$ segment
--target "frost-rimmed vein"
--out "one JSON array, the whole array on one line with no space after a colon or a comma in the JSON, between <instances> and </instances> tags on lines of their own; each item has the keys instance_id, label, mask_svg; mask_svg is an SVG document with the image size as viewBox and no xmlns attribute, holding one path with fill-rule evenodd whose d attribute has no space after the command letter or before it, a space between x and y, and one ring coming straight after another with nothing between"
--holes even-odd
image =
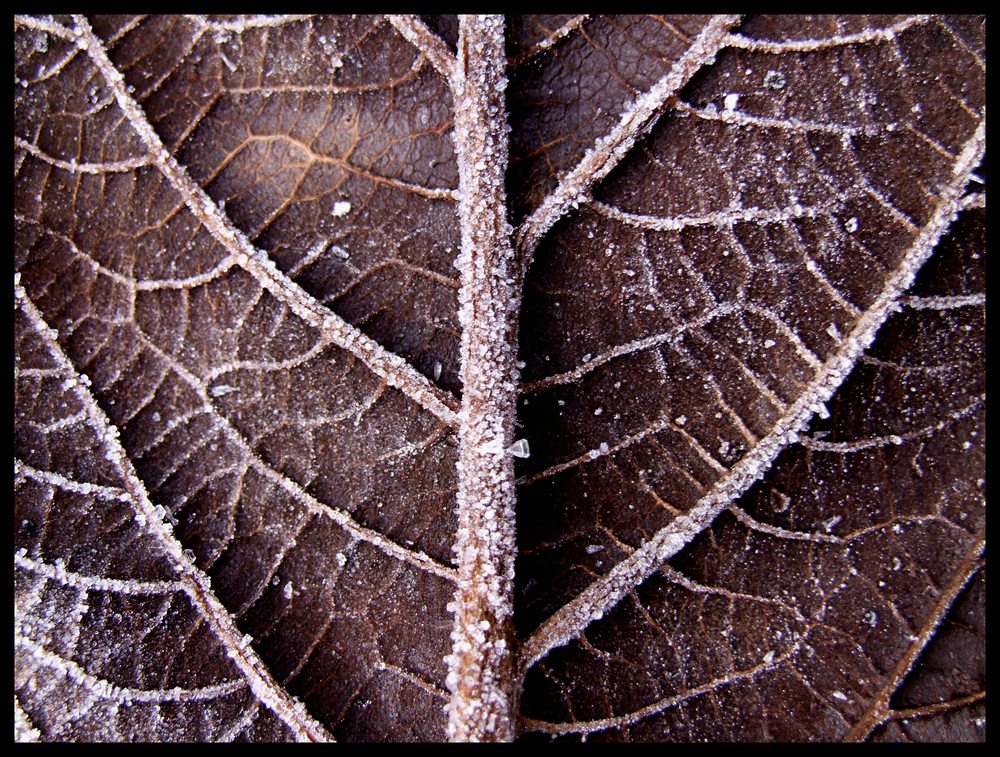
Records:
<instances>
[{"instance_id":1,"label":"frost-rimmed vein","mask_svg":"<svg viewBox=\"0 0 1000 757\"><path fill-rule=\"evenodd\" d=\"M520 286L514 284L515 261L506 209L505 182L508 153L505 95L504 21L497 16L464 16L460 18L459 56L452 87L455 98L455 144L459 169L461 250L457 265L461 273L460 304L462 405L458 435L457 492L458 526L455 545L459 578L454 601L447 606L455 614L452 652L447 658L447 684L452 696L447 706L449 739L456 741L511 741L514 736L515 691L512 641L513 585L515 546L514 515L515 492L513 459L506 452L514 440L518 371L515 361Z\"/></svg>"},{"instance_id":2,"label":"frost-rimmed vein","mask_svg":"<svg viewBox=\"0 0 1000 757\"><path fill-rule=\"evenodd\" d=\"M196 411L210 416L226 438L237 446L242 454L244 464L273 484L286 492L312 514L328 518L353 537L369 543L389 556L450 581L455 582L455 571L422 552L407 548L395 542L373 529L360 524L346 511L320 501L300 484L263 461L255 452L252 445L224 414L217 410L204 383L168 354L151 342L143 334L141 338L143 345L162 360L198 395L203 405ZM347 417L364 408L363 404L352 406ZM169 426L163 432L164 437L174 428Z\"/></svg>"},{"instance_id":3,"label":"frost-rimmed vein","mask_svg":"<svg viewBox=\"0 0 1000 757\"><path fill-rule=\"evenodd\" d=\"M524 51L511 60L508 65L508 70L520 67L526 62L552 48L555 44L582 27L590 18L590 14L580 14L573 17L557 29L553 31L530 48Z\"/></svg>"},{"instance_id":4,"label":"frost-rimmed vein","mask_svg":"<svg viewBox=\"0 0 1000 757\"><path fill-rule=\"evenodd\" d=\"M828 38L797 40L782 42L756 39L737 34L731 34L726 43L733 47L759 52L778 54L790 52L808 52L835 47L849 46L871 42L892 42L896 35L912 26L929 22L930 16L918 14L886 27L851 34L835 35Z\"/></svg>"},{"instance_id":5,"label":"frost-rimmed vein","mask_svg":"<svg viewBox=\"0 0 1000 757\"><path fill-rule=\"evenodd\" d=\"M55 653L21 633L20 625L15 618L15 645L23 648L40 662L60 672L67 678L74 681L102 698L123 702L149 702L153 703L201 701L215 699L246 688L246 682L238 680L192 689L185 689L178 687L170 689L141 689L117 686L106 679L90 674L80 665Z\"/></svg>"},{"instance_id":6,"label":"frost-rimmed vein","mask_svg":"<svg viewBox=\"0 0 1000 757\"><path fill-rule=\"evenodd\" d=\"M138 104L126 89L122 75L109 60L101 42L84 17L74 16L78 28L75 41L86 51L112 90L119 106L150 152L154 163L209 232L259 284L309 324L318 329L340 347L347 350L417 404L453 427L458 425L458 402L450 393L436 386L401 357L390 352L321 304L279 270L263 251L256 249L166 149Z\"/></svg>"},{"instance_id":7,"label":"frost-rimmed vein","mask_svg":"<svg viewBox=\"0 0 1000 757\"><path fill-rule=\"evenodd\" d=\"M20 550L14 554L14 564L21 569L47 578L63 585L87 591L106 591L120 594L143 595L175 593L183 590L181 583L176 581L144 581L132 579L116 579L99 576L86 575L67 570L59 561L53 565L31 558Z\"/></svg>"},{"instance_id":8,"label":"frost-rimmed vein","mask_svg":"<svg viewBox=\"0 0 1000 757\"><path fill-rule=\"evenodd\" d=\"M717 678L678 694L668 696L631 712L607 718L566 723L555 723L528 718L522 720L525 731L535 731L558 735L575 733L582 734L589 734L613 728L622 728L671 709L695 698L741 681L751 680L761 673L774 668L789 659L797 652L804 642L800 639L779 655L746 669L727 676Z\"/></svg>"},{"instance_id":9,"label":"frost-rimmed vein","mask_svg":"<svg viewBox=\"0 0 1000 757\"><path fill-rule=\"evenodd\" d=\"M39 311L19 285L15 285L15 302L42 339L51 358L67 377L75 380L75 391L89 416L91 424L99 434L106 453L119 471L133 507L137 524L153 537L179 577L178 582L243 676L254 695L284 723L299 741L329 741L333 738L308 712L274 681L266 667L251 646L243 641L244 637L226 609L210 589L210 579L184 555L183 548L150 500L143 483L136 473L118 437L118 431L90 393L84 389L86 384L62 349Z\"/></svg>"},{"instance_id":10,"label":"frost-rimmed vein","mask_svg":"<svg viewBox=\"0 0 1000 757\"><path fill-rule=\"evenodd\" d=\"M451 84L455 75L457 63L455 55L441 38L426 26L424 22L414 15L388 15L388 19L394 28L426 57L433 67Z\"/></svg>"},{"instance_id":11,"label":"frost-rimmed vein","mask_svg":"<svg viewBox=\"0 0 1000 757\"><path fill-rule=\"evenodd\" d=\"M516 230L514 239L519 259L519 282L523 280L535 248L551 227L571 209L587 199L591 187L606 176L629 152L641 135L650 129L663 111L676 101L679 91L703 65L711 64L720 50L726 46L730 30L741 18L736 15L719 15L710 20L682 56L676 61L669 72L628 108L617 125L594 145L543 202Z\"/></svg>"},{"instance_id":12,"label":"frost-rimmed vein","mask_svg":"<svg viewBox=\"0 0 1000 757\"><path fill-rule=\"evenodd\" d=\"M795 440L813 415L833 394L850 372L854 364L871 343L878 329L893 310L961 209L963 190L985 151L985 114L972 137L966 142L953 169L951 178L942 189L937 208L887 279L882 291L799 397L776 422L769 433L701 498L689 512L676 518L631 555L593 583L539 626L521 647L519 670L522 675L552 649L569 643L594 621L599 619L625 596L711 524L718 514L729 507L753 482L761 478L783 448Z\"/></svg>"},{"instance_id":13,"label":"frost-rimmed vein","mask_svg":"<svg viewBox=\"0 0 1000 757\"><path fill-rule=\"evenodd\" d=\"M65 161L50 155L34 144L20 137L14 136L14 145L23 149L33 156L54 167L74 173L97 174L128 172L153 164L151 156L142 156L134 158L110 162L92 163L72 161Z\"/></svg>"},{"instance_id":14,"label":"frost-rimmed vein","mask_svg":"<svg viewBox=\"0 0 1000 757\"><path fill-rule=\"evenodd\" d=\"M41 741L41 734L32 722L29 716L24 711L18 698L16 692L14 695L14 738L15 742L37 742Z\"/></svg>"}]
</instances>

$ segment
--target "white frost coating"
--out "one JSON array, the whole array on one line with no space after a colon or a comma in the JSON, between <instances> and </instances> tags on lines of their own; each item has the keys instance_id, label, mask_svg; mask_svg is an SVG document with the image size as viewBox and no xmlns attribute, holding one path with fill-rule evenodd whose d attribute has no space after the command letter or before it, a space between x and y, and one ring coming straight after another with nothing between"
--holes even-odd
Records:
<instances>
[{"instance_id":1,"label":"white frost coating","mask_svg":"<svg viewBox=\"0 0 1000 757\"><path fill-rule=\"evenodd\" d=\"M461 354L462 404L458 434L458 528L454 548L458 564L457 591L451 606L455 616L446 682L453 695L446 707L450 741L510 741L514 736L512 636L515 490L511 449L523 449L513 438L518 379L515 346L520 287L514 287L514 257L504 189L507 155L507 135L504 92L506 88L503 19L496 16L464 16L460 18L459 56L451 86L456 99L454 136L459 170L461 250L455 264L461 274L458 315L462 328Z\"/></svg>"},{"instance_id":2,"label":"white frost coating","mask_svg":"<svg viewBox=\"0 0 1000 757\"><path fill-rule=\"evenodd\" d=\"M318 302L278 269L273 260L252 245L243 232L238 229L166 149L139 105L123 85L122 76L108 58L102 42L93 32L85 18L77 15L75 22L78 28L74 40L90 57L109 85L118 105L141 140L145 144L157 167L184 199L185 203L212 236L228 250L232 260L255 278L260 285L335 344L350 352L389 384L451 426L458 426L457 403L453 396L435 386L401 357L388 351Z\"/></svg>"},{"instance_id":3,"label":"white frost coating","mask_svg":"<svg viewBox=\"0 0 1000 757\"><path fill-rule=\"evenodd\" d=\"M597 143L563 179L557 188L546 199L518 228L515 239L519 257L518 284L522 281L535 247L548 230L569 210L587 198L591 187L606 176L629 153L636 142L653 124L662 111L698 70L714 61L716 54L726 45L729 29L739 21L739 15L720 15L711 19L667 74L629 106L614 129Z\"/></svg>"},{"instance_id":4,"label":"white frost coating","mask_svg":"<svg viewBox=\"0 0 1000 757\"><path fill-rule=\"evenodd\" d=\"M26 713L22 709L15 692L14 697L14 741L20 743L37 742L41 741L41 733L34 727Z\"/></svg>"},{"instance_id":5,"label":"white frost coating","mask_svg":"<svg viewBox=\"0 0 1000 757\"><path fill-rule=\"evenodd\" d=\"M41 314L19 286L15 291L16 304L27 317L32 326L46 342L46 348L58 369L68 377L75 376L78 382L73 390L88 414L91 426L98 435L106 457L119 472L133 508L136 523L153 537L174 570L183 591L235 663L243 678L230 685L238 687L248 686L262 705L268 708L287 726L296 739L304 741L332 741L324 727L305 713L296 711L287 692L275 682L261 660L252 649L243 649L240 643L241 635L229 613L211 590L210 578L186 558L182 547L167 524L158 518L144 485L136 473L118 437L118 431L87 389L91 382L82 374L78 374L56 340ZM106 66L111 67L103 49L84 18L76 16L76 21L91 46L101 55ZM147 694L128 690L129 698L137 701ZM210 687L201 691L208 697L222 695ZM172 695L158 691L152 696L168 700ZM76 669L63 667L69 677L77 676ZM44 654L46 650L37 650L37 654Z\"/></svg>"},{"instance_id":6,"label":"white frost coating","mask_svg":"<svg viewBox=\"0 0 1000 757\"><path fill-rule=\"evenodd\" d=\"M895 306L960 210L961 196L971 173L980 162L985 151L985 114L972 137L967 141L953 167L951 179L940 188L939 204L924 227L920 229L897 265L888 275L882 290L846 336L839 341L838 348L818 369L812 381L774 424L771 431L737 463L685 514L676 518L627 558L619 563L544 622L523 644L518 669L522 675L550 650L574 639L590 624L595 613L606 612L684 546L707 528L721 511L725 509L755 481L761 478L782 449L806 427L817 404L826 403L847 376L888 315Z\"/></svg>"}]
</instances>

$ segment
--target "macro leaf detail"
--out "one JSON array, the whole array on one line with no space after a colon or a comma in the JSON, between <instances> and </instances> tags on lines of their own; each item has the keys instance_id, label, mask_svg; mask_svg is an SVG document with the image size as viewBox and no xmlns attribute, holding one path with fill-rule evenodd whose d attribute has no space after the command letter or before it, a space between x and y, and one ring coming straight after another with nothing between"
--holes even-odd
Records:
<instances>
[{"instance_id":1,"label":"macro leaf detail","mask_svg":"<svg viewBox=\"0 0 1000 757\"><path fill-rule=\"evenodd\" d=\"M15 16L15 369L15 740L400 741L547 739L630 741L985 741L985 19L971 16L331 16Z\"/></svg>"}]
</instances>

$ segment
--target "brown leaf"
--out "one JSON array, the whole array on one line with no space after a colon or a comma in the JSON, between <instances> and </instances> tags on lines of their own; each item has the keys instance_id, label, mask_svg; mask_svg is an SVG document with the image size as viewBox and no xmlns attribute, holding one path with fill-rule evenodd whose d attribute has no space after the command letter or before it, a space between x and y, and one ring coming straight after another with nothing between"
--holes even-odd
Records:
<instances>
[{"instance_id":1,"label":"brown leaf","mask_svg":"<svg viewBox=\"0 0 1000 757\"><path fill-rule=\"evenodd\" d=\"M985 740L985 23L982 17L523 16L500 21L481 17L35 17L15 17L15 738L19 740L536 740Z\"/></svg>"}]
</instances>

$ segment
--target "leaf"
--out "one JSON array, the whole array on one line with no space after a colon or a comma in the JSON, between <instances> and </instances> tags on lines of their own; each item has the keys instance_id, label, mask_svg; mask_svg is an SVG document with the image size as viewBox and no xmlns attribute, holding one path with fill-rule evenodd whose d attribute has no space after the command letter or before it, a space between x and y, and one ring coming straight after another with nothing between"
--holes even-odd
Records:
<instances>
[{"instance_id":1,"label":"leaf","mask_svg":"<svg viewBox=\"0 0 1000 757\"><path fill-rule=\"evenodd\" d=\"M630 16L421 17L24 17L15 17L15 738L19 740L472 740L985 740L985 29L982 17Z\"/></svg>"}]
</instances>

